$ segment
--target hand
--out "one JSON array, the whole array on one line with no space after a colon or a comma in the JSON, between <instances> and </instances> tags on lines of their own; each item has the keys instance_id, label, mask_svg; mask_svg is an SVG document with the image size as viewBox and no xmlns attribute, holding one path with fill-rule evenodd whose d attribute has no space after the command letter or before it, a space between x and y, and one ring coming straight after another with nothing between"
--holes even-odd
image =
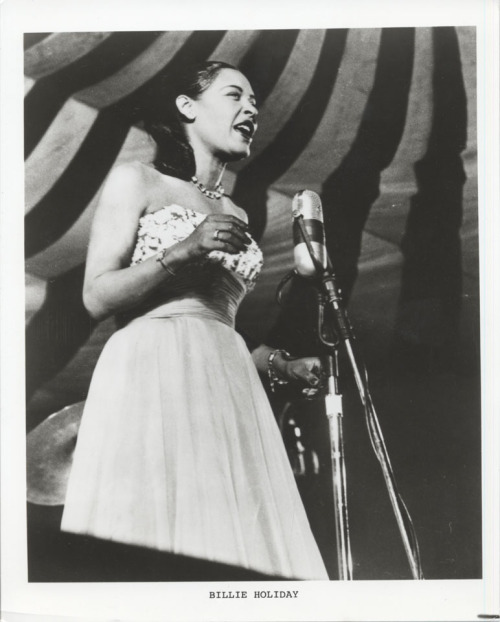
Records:
<instances>
[{"instance_id":1,"label":"hand","mask_svg":"<svg viewBox=\"0 0 500 622\"><path fill-rule=\"evenodd\" d=\"M308 399L313 399L323 387L325 384L326 377L322 369L321 360L317 357L305 357L287 361L285 362L284 371L284 376L292 381L297 381L303 385L302 390L302 395Z\"/></svg>"},{"instance_id":2,"label":"hand","mask_svg":"<svg viewBox=\"0 0 500 622\"><path fill-rule=\"evenodd\" d=\"M204 220L180 245L184 246L188 255L191 260L206 256L210 252L215 250L233 254L245 251L251 241L247 232L248 226L244 221L232 215L226 214L212 214L207 216Z\"/></svg>"},{"instance_id":3,"label":"hand","mask_svg":"<svg viewBox=\"0 0 500 622\"><path fill-rule=\"evenodd\" d=\"M283 370L283 376L287 379L293 381L297 381L309 386L309 387L316 388L320 386L324 378L322 372L322 366L320 358L316 357L305 357L288 360L285 360Z\"/></svg>"}]
</instances>

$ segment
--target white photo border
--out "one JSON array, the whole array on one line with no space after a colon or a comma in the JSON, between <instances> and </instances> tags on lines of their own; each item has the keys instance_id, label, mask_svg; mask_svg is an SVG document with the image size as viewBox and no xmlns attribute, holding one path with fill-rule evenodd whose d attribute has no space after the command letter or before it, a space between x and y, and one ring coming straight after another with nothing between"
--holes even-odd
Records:
<instances>
[{"instance_id":1,"label":"white photo border","mask_svg":"<svg viewBox=\"0 0 500 622\"><path fill-rule=\"evenodd\" d=\"M500 615L499 578L499 423L500 402L498 389L500 340L495 313L500 300L498 270L500 255L496 238L500 233L499 176L499 4L497 0L376 0L310 0L306 2L275 0L213 0L185 0L178 2L163 0L87 0L81 3L68 0L5 0L1 5L1 217L0 242L1 344L2 487L1 541L2 545L2 619L9 621L69 619L90 620L330 620L448 620L477 620L480 615ZM250 593L261 590L300 589L300 598L289 602L257 599L229 600L208 599L209 591L230 589L230 583L185 583L27 584L25 492L24 361L24 289L22 205L24 201L22 139L23 34L27 32L204 29L384 27L399 26L476 26L477 38L479 232L480 242L483 442L483 580L438 581L298 582L292 589L289 583L238 582L236 589Z\"/></svg>"}]
</instances>

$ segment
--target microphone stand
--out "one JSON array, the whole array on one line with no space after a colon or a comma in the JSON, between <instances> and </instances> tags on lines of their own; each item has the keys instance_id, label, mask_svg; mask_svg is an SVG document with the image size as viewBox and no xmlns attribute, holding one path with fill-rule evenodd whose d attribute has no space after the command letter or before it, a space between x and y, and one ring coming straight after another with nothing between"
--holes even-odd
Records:
<instances>
[{"instance_id":1,"label":"microphone stand","mask_svg":"<svg viewBox=\"0 0 500 622\"><path fill-rule=\"evenodd\" d=\"M318 292L318 333L320 341L327 349L327 391L324 398L325 410L329 425L330 449L332 468L332 475L337 552L338 575L340 580L353 580L353 572L349 530L347 497L346 474L343 437L343 411L342 396L339 390L339 340L337 336L333 341L328 341L324 335L323 327L324 321L325 296Z\"/></svg>"},{"instance_id":2,"label":"microphone stand","mask_svg":"<svg viewBox=\"0 0 500 622\"><path fill-rule=\"evenodd\" d=\"M355 354L353 344L353 333L335 278L330 260L328 256L326 269L315 255L311 242L303 223L303 216L299 215L295 220L298 225L316 271L315 280L318 288L319 312L319 339L327 348L328 389L325 398L325 410L329 421L336 533L339 576L340 580L352 580L352 564L349 535L345 465L343 444L342 411L342 399L338 387L339 370L338 359L338 346L342 341L349 360L364 411L369 437L376 456L380 464L388 493L407 557L413 579L423 579L418 544L411 517L397 489L396 482L382 433L369 390L367 372L364 366L362 375ZM334 316L336 340L330 342L323 335L324 307L327 303Z\"/></svg>"}]
</instances>

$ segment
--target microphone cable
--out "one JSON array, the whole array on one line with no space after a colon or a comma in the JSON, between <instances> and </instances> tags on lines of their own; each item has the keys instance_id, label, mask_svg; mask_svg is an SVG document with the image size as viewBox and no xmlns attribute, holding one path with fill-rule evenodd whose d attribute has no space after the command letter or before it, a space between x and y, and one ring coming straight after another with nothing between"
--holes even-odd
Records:
<instances>
[{"instance_id":1,"label":"microphone cable","mask_svg":"<svg viewBox=\"0 0 500 622\"><path fill-rule=\"evenodd\" d=\"M362 370L361 380L362 384L362 401L364 409L365 421L371 445L377 459L381 467L391 501L396 504L403 523L404 532L408 538L408 545L411 551L411 558L408 556L414 578L420 580L424 579L421 563L420 550L414 524L408 509L399 491L396 480L383 435L374 406L372 397L369 389L368 372L365 362L358 352L356 358L360 362Z\"/></svg>"}]
</instances>

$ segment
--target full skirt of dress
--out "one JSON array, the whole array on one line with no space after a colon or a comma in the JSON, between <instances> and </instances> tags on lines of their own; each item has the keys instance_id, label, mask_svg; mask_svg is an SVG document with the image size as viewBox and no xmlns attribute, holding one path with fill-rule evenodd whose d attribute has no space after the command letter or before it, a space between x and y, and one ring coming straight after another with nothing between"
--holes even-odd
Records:
<instances>
[{"instance_id":1,"label":"full skirt of dress","mask_svg":"<svg viewBox=\"0 0 500 622\"><path fill-rule=\"evenodd\" d=\"M308 522L278 427L265 392L252 359L242 338L232 327L214 318L183 313L169 317L139 317L115 333L105 346L94 373L78 436L62 522L63 530L234 565L274 575L300 579L329 579Z\"/></svg>"}]
</instances>

